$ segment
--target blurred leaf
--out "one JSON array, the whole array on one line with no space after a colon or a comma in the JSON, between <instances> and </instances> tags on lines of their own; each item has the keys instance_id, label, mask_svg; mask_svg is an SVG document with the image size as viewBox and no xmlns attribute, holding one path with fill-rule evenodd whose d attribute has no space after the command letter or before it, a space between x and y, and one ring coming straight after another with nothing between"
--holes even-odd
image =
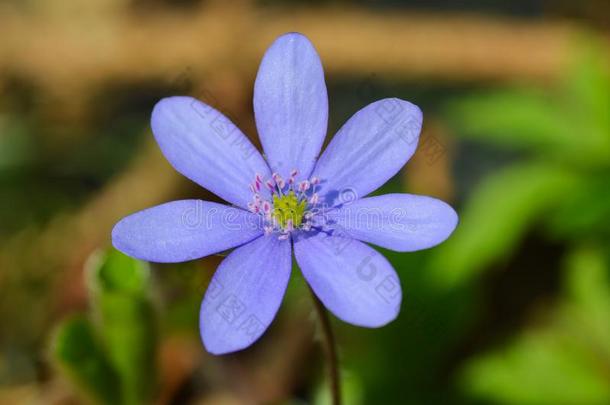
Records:
<instances>
[{"instance_id":1,"label":"blurred leaf","mask_svg":"<svg viewBox=\"0 0 610 405\"><path fill-rule=\"evenodd\" d=\"M343 403L353 405L359 405L364 403L363 398L363 388L361 380L359 379L357 375L350 371L343 369L340 374L341 382L341 396ZM328 381L327 377L319 387L316 393L313 403L317 405L331 405L332 401L332 398Z\"/></svg>"},{"instance_id":2,"label":"blurred leaf","mask_svg":"<svg viewBox=\"0 0 610 405\"><path fill-rule=\"evenodd\" d=\"M337 323L337 335L340 343L342 364L350 370L356 370L363 383L363 404L457 404L455 388L439 380L439 375L446 373L447 361L454 356L455 348L461 343L476 319L476 295L472 286L467 285L449 290L442 290L428 278L429 272L427 261L436 255L434 249L420 251L408 254L379 249L382 254L389 260L399 275L403 297L399 316L395 321L379 329L363 329L340 322Z\"/></svg>"},{"instance_id":3,"label":"blurred leaf","mask_svg":"<svg viewBox=\"0 0 610 405\"><path fill-rule=\"evenodd\" d=\"M93 306L104 346L111 363L121 380L123 403L128 405L149 403L155 383L156 373L155 355L156 337L153 310L149 295L149 269L145 263L128 257L115 250L93 261L90 270L90 285Z\"/></svg>"},{"instance_id":4,"label":"blurred leaf","mask_svg":"<svg viewBox=\"0 0 610 405\"><path fill-rule=\"evenodd\" d=\"M578 330L581 337L587 341L607 362L606 366L610 373L610 278L608 262L601 249L588 246L579 248L573 251L566 260L566 283L568 288L569 300L564 306L561 315L561 319L565 323L575 320L579 322Z\"/></svg>"},{"instance_id":5,"label":"blurred leaf","mask_svg":"<svg viewBox=\"0 0 610 405\"><path fill-rule=\"evenodd\" d=\"M568 240L577 241L594 238L610 240L610 171L600 173L591 173L585 178L568 194L564 195L556 212L551 216L551 229L559 236Z\"/></svg>"},{"instance_id":6,"label":"blurred leaf","mask_svg":"<svg viewBox=\"0 0 610 405\"><path fill-rule=\"evenodd\" d=\"M199 333L193 326L198 324L201 301L217 266L217 257L210 257L201 260L163 265L157 265L160 271L155 273L155 281L164 287L158 291L164 304L163 313L163 318L158 321L162 323L158 326L165 331L195 333Z\"/></svg>"},{"instance_id":7,"label":"blurred leaf","mask_svg":"<svg viewBox=\"0 0 610 405\"><path fill-rule=\"evenodd\" d=\"M582 131L591 131L593 135L601 139L605 139L607 147L610 140L610 61L605 50L605 43L590 36L586 38L581 38L578 44L579 53L577 58L574 58L571 68L565 75L565 92L568 96L568 101Z\"/></svg>"},{"instance_id":8,"label":"blurred leaf","mask_svg":"<svg viewBox=\"0 0 610 405\"><path fill-rule=\"evenodd\" d=\"M580 46L574 58L575 62L565 77L563 83L555 90L514 88L474 94L456 99L447 104L446 114L451 123L465 136L472 137L503 146L516 147L533 152L541 153L546 157L560 158L585 167L607 166L610 156L610 66L602 47L594 45L595 41Z\"/></svg>"},{"instance_id":9,"label":"blurred leaf","mask_svg":"<svg viewBox=\"0 0 610 405\"><path fill-rule=\"evenodd\" d=\"M34 142L28 131L26 124L11 117L0 115L0 178L2 178L5 170L23 166L30 162L33 158L34 150L33 146Z\"/></svg>"},{"instance_id":10,"label":"blurred leaf","mask_svg":"<svg viewBox=\"0 0 610 405\"><path fill-rule=\"evenodd\" d=\"M465 387L471 394L505 404L525 405L530 404L572 404L576 405L595 404L607 404L610 399L610 389L603 375L595 372L597 365L586 351L573 340L553 333L536 332L523 336L503 350L476 360L467 370L465 376Z\"/></svg>"},{"instance_id":11,"label":"blurred leaf","mask_svg":"<svg viewBox=\"0 0 610 405\"><path fill-rule=\"evenodd\" d=\"M467 204L460 213L460 223L452 237L439 248L432 264L431 275L441 285L450 286L465 282L492 262L507 255L511 251L528 228L536 222L541 223L541 219L548 210L556 206L564 195L569 192L576 180L572 174L558 167L540 164L521 164L490 175L472 194Z\"/></svg>"},{"instance_id":12,"label":"blurred leaf","mask_svg":"<svg viewBox=\"0 0 610 405\"><path fill-rule=\"evenodd\" d=\"M145 263L129 257L121 253L116 250L112 249L104 256L99 259L91 271L93 272L90 286L94 294L107 293L114 293L136 297L146 295L148 286L149 276L149 272L148 267Z\"/></svg>"},{"instance_id":13,"label":"blurred leaf","mask_svg":"<svg viewBox=\"0 0 610 405\"><path fill-rule=\"evenodd\" d=\"M607 265L599 249L582 248L573 252L567 263L566 287L569 293L567 298L553 315L549 323L525 333L505 348L477 358L463 372L463 387L475 396L505 404L610 404L610 385L607 380L610 367L610 288Z\"/></svg>"},{"instance_id":14,"label":"blurred leaf","mask_svg":"<svg viewBox=\"0 0 610 405\"><path fill-rule=\"evenodd\" d=\"M93 402L103 404L119 404L120 393L118 389L118 379L101 349L95 339L91 324L85 319L81 317L76 317L65 321L58 327L52 345L52 355L56 363L77 388L81 392Z\"/></svg>"},{"instance_id":15,"label":"blurred leaf","mask_svg":"<svg viewBox=\"0 0 610 405\"><path fill-rule=\"evenodd\" d=\"M558 113L556 106L551 95L540 90L510 89L486 93L475 94L462 97L448 104L447 113L449 120L466 135L505 146L512 146L529 148L560 147L568 149L577 144L577 140L567 128L564 117Z\"/></svg>"}]
</instances>

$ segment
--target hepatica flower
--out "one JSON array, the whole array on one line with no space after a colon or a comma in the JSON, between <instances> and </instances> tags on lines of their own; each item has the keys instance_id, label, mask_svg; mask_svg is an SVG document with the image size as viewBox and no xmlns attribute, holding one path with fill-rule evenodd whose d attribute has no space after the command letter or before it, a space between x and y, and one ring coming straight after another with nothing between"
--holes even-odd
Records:
<instances>
[{"instance_id":1,"label":"hepatica flower","mask_svg":"<svg viewBox=\"0 0 610 405\"><path fill-rule=\"evenodd\" d=\"M171 97L160 100L153 110L151 124L154 135L164 155L177 171L227 201L230 205L198 200L173 201L132 214L118 222L111 233L114 247L130 256L154 262L182 262L233 249L218 267L202 302L200 313L200 329L203 342L208 351L215 354L229 353L248 347L262 335L274 318L283 298L291 273L293 253L306 281L319 299L333 314L345 322L364 327L381 327L396 318L402 298L399 280L391 264L367 243L402 252L429 248L445 240L457 225L457 214L448 204L433 198L406 194L394 194L366 197L398 172L414 153L422 123L422 113L417 106L396 98L377 101L356 112L341 128L318 159L327 130L328 100L322 65L313 44L301 34L289 33L278 38L264 55L255 83L253 101L256 124L264 152L264 157L237 127L219 111L191 97Z\"/></svg>"}]
</instances>

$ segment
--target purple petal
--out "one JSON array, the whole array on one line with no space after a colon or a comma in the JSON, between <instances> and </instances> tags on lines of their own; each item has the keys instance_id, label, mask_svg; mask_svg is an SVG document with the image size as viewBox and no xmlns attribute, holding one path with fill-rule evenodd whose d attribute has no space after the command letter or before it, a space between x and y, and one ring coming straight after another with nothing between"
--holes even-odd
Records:
<instances>
[{"instance_id":1,"label":"purple petal","mask_svg":"<svg viewBox=\"0 0 610 405\"><path fill-rule=\"evenodd\" d=\"M164 155L177 171L232 204L245 208L253 196L248 187L258 173L265 177L271 176L268 167L261 155L244 134L226 117L222 113L191 97L172 97L163 99L156 104L152 113L151 126L156 139Z\"/></svg>"},{"instance_id":2,"label":"purple petal","mask_svg":"<svg viewBox=\"0 0 610 405\"><path fill-rule=\"evenodd\" d=\"M390 249L403 252L420 250L432 247L446 240L456 227L458 220L457 214L449 205L442 201L431 197L406 194L390 194L361 199L337 209L330 211L326 214L326 220L342 232L356 239L375 244Z\"/></svg>"},{"instance_id":3,"label":"purple petal","mask_svg":"<svg viewBox=\"0 0 610 405\"><path fill-rule=\"evenodd\" d=\"M214 354L223 354L240 350L249 346L262 335L274 318L283 298L291 272L291 249L289 240L279 241L277 237L263 236L235 250L220 264L206 292L200 311L200 329L202 340L207 350Z\"/></svg>"},{"instance_id":4,"label":"purple petal","mask_svg":"<svg viewBox=\"0 0 610 405\"><path fill-rule=\"evenodd\" d=\"M368 327L380 327L395 319L399 311L402 295L398 277L389 262L379 253L367 245L349 237L333 236L322 232L313 235L301 234L294 243L295 256L305 278L315 293L325 306L339 318L354 325Z\"/></svg>"},{"instance_id":5,"label":"purple petal","mask_svg":"<svg viewBox=\"0 0 610 405\"><path fill-rule=\"evenodd\" d=\"M124 218L115 225L112 231L112 243L119 250L132 257L154 262L181 262L199 258L235 247L250 241L262 233L259 216L243 210L216 203L197 200L181 200L167 203L140 211Z\"/></svg>"},{"instance_id":6,"label":"purple petal","mask_svg":"<svg viewBox=\"0 0 610 405\"><path fill-rule=\"evenodd\" d=\"M418 107L406 101L394 98L381 100L370 104L353 115L336 134L316 164L313 174L321 179L320 194L326 204L332 207L344 201L363 197L379 187L396 174L415 152L422 123L422 113Z\"/></svg>"},{"instance_id":7,"label":"purple petal","mask_svg":"<svg viewBox=\"0 0 610 405\"><path fill-rule=\"evenodd\" d=\"M260 65L254 88L254 108L257 128L266 157L272 170L287 178L291 169L299 169L299 178L306 178L310 174L319 153L327 131L328 101L323 69L318 54L309 40L303 35L296 33L289 33L278 38L267 51Z\"/></svg>"}]
</instances>

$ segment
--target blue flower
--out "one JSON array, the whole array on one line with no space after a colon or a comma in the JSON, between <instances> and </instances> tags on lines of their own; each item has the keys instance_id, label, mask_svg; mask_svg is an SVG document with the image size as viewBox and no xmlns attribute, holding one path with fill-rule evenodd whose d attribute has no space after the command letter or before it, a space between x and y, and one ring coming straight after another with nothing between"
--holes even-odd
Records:
<instances>
[{"instance_id":1,"label":"blue flower","mask_svg":"<svg viewBox=\"0 0 610 405\"><path fill-rule=\"evenodd\" d=\"M265 53L256 78L253 101L257 128L265 154L264 158L239 129L217 110L191 97L171 97L160 100L153 110L151 124L154 135L164 155L177 171L228 202L232 206L198 200L173 201L135 213L118 222L111 233L114 246L129 256L155 262L183 262L234 248L217 269L203 300L200 313L200 329L203 342L209 353L222 354L246 348L258 339L272 322L284 296L292 268L292 251L306 280L321 302L336 316L346 322L363 327L381 327L396 318L402 298L399 280L390 263L367 243L402 252L426 249L441 243L453 232L458 220L455 211L445 203L431 197L401 194L366 197L398 172L415 152L422 123L422 113L417 106L396 98L377 101L360 110L347 121L318 158L327 131L328 101L323 69L318 54L309 40L301 34L289 33L278 38Z\"/></svg>"}]
</instances>

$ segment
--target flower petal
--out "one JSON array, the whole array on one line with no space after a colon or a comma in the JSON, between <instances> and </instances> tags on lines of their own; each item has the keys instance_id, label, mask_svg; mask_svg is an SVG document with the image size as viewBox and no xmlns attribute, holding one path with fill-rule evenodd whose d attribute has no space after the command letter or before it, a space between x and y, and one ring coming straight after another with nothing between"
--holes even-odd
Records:
<instances>
[{"instance_id":1,"label":"flower petal","mask_svg":"<svg viewBox=\"0 0 610 405\"><path fill-rule=\"evenodd\" d=\"M252 197L248 187L258 173L265 177L270 177L269 168L258 151L247 138L230 120L217 110L191 97L171 97L160 100L155 106L152 115L151 124L154 135L164 155L177 171L230 203L245 208Z\"/></svg>"},{"instance_id":2,"label":"flower petal","mask_svg":"<svg viewBox=\"0 0 610 405\"><path fill-rule=\"evenodd\" d=\"M375 250L362 242L346 237L320 232L314 235L302 234L296 240L294 246L296 259L307 281L323 304L339 318L354 325L368 327L380 327L395 319L399 311L402 295L398 277L389 262Z\"/></svg>"},{"instance_id":3,"label":"flower petal","mask_svg":"<svg viewBox=\"0 0 610 405\"><path fill-rule=\"evenodd\" d=\"M415 152L422 123L422 113L418 107L406 101L394 98L381 100L368 105L352 116L337 133L319 159L312 175L321 178L320 195L326 205L335 206L347 200L352 200L363 197L379 187L396 174Z\"/></svg>"},{"instance_id":4,"label":"flower petal","mask_svg":"<svg viewBox=\"0 0 610 405\"><path fill-rule=\"evenodd\" d=\"M332 227L337 227L342 232L356 239L378 245L382 247L402 252L419 250L429 248L446 240L456 227L458 220L457 214L452 207L440 200L431 197L406 194L389 194L385 195L365 198L328 212L326 219Z\"/></svg>"},{"instance_id":5,"label":"flower petal","mask_svg":"<svg viewBox=\"0 0 610 405\"><path fill-rule=\"evenodd\" d=\"M322 65L314 47L306 37L297 33L289 33L278 38L267 51L260 65L254 88L254 109L257 128L266 157L272 170L287 178L292 169L299 169L298 179L307 178L313 168L326 134L328 115L328 100Z\"/></svg>"},{"instance_id":6,"label":"flower petal","mask_svg":"<svg viewBox=\"0 0 610 405\"><path fill-rule=\"evenodd\" d=\"M112 243L119 250L132 257L155 262L181 262L199 258L235 247L252 240L262 233L259 216L243 210L216 203L197 200L180 200L163 204L137 212L124 218L115 225L112 231Z\"/></svg>"},{"instance_id":7,"label":"flower petal","mask_svg":"<svg viewBox=\"0 0 610 405\"><path fill-rule=\"evenodd\" d=\"M203 300L200 313L200 331L204 345L209 352L215 354L223 354L240 350L249 346L262 335L274 318L283 298L291 272L291 249L289 240L280 241L277 237L263 236L235 250L221 263L213 277Z\"/></svg>"}]
</instances>

